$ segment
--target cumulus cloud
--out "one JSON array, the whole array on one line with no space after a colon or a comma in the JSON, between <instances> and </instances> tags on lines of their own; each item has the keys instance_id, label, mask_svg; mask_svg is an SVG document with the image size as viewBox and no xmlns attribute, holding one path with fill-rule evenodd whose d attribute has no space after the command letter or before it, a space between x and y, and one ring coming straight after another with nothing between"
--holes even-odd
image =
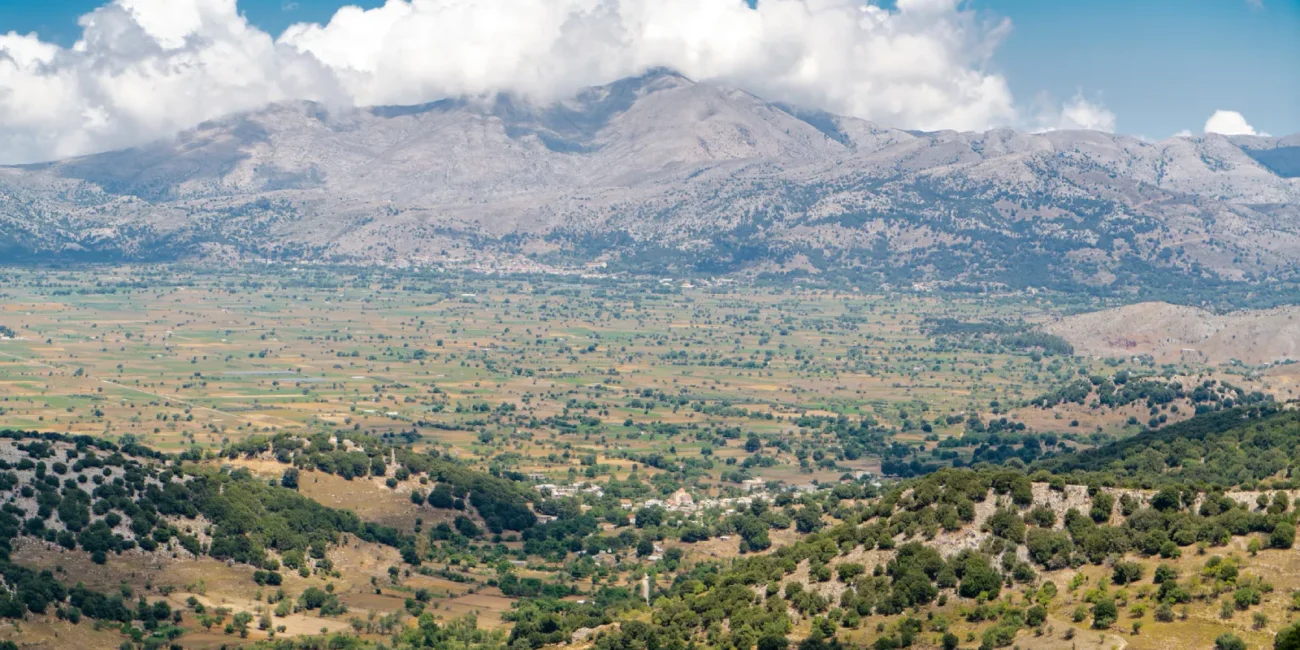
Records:
<instances>
[{"instance_id":1,"label":"cumulus cloud","mask_svg":"<svg viewBox=\"0 0 1300 650\"><path fill-rule=\"evenodd\" d=\"M335 70L360 104L409 103L435 96L505 89L550 98L657 66L675 69L690 77L738 85L770 99L790 101L913 128L980 128L1014 119L1012 96L1003 77L984 71L984 65L1010 26L1004 21L989 23L958 7L956 0L901 0L893 12L858 0L765 0L752 9L742 0L499 0L466 3L456 0L391 0L382 7L366 11L345 7L326 25L294 25L279 40L314 55Z\"/></svg>"},{"instance_id":2,"label":"cumulus cloud","mask_svg":"<svg viewBox=\"0 0 1300 650\"><path fill-rule=\"evenodd\" d=\"M349 100L331 71L319 61L249 25L237 11L234 0L118 0L81 17L82 38L67 50L41 41L37 35L0 35L0 157L5 162L21 162L61 157L136 144L173 133L210 117L292 98L306 98L337 102Z\"/></svg>"},{"instance_id":3,"label":"cumulus cloud","mask_svg":"<svg viewBox=\"0 0 1300 650\"><path fill-rule=\"evenodd\" d=\"M1207 121L1203 129L1205 133L1211 133L1223 135L1257 135L1256 130L1251 126L1240 112L1227 110L1217 110Z\"/></svg>"},{"instance_id":4,"label":"cumulus cloud","mask_svg":"<svg viewBox=\"0 0 1300 650\"><path fill-rule=\"evenodd\" d=\"M1043 132L1061 130L1091 130L1111 133L1115 131L1117 118L1115 114L1100 101L1089 100L1080 90L1070 100L1059 104L1047 94L1040 95L1036 100L1036 113L1031 128L1036 132Z\"/></svg>"},{"instance_id":5,"label":"cumulus cloud","mask_svg":"<svg viewBox=\"0 0 1300 650\"><path fill-rule=\"evenodd\" d=\"M233 0L114 0L81 18L82 38L69 49L43 42L37 35L0 34L0 162L36 161L138 144L218 116L289 99L311 99L335 105L411 104L462 94L514 92L543 101L659 66L675 69L690 77L744 88L768 99L787 101L906 128L974 130L1021 122L1005 77L988 69L990 57L1011 28L1009 21L983 18L958 0L898 0L889 9L872 0L763 0L753 9L743 0L391 0L377 9L340 8L327 24L296 24L276 38L247 23ZM1114 128L1114 114L1079 97L1060 108L1059 128Z\"/></svg>"}]
</instances>

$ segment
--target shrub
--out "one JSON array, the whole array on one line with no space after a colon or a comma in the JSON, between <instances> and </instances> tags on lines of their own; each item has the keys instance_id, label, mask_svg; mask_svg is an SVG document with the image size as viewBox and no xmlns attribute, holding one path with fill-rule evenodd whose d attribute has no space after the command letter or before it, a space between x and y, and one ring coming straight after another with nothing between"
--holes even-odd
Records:
<instances>
[{"instance_id":1,"label":"shrub","mask_svg":"<svg viewBox=\"0 0 1300 650\"><path fill-rule=\"evenodd\" d=\"M1118 618L1118 610L1114 600L1109 595L1102 595L1095 600L1092 610L1093 621L1092 625L1094 629L1108 629Z\"/></svg>"},{"instance_id":2,"label":"shrub","mask_svg":"<svg viewBox=\"0 0 1300 650\"><path fill-rule=\"evenodd\" d=\"M1143 575L1143 566L1135 562L1121 561L1115 563L1112 578L1113 582L1118 585L1127 585L1141 580Z\"/></svg>"},{"instance_id":3,"label":"shrub","mask_svg":"<svg viewBox=\"0 0 1300 650\"><path fill-rule=\"evenodd\" d=\"M1175 616L1172 606L1167 603L1162 603L1157 608L1155 612L1155 620L1159 622L1171 622L1174 620Z\"/></svg>"},{"instance_id":4,"label":"shrub","mask_svg":"<svg viewBox=\"0 0 1300 650\"><path fill-rule=\"evenodd\" d=\"M1247 646L1243 640L1231 633L1225 633L1216 638L1214 645L1214 650L1247 650Z\"/></svg>"},{"instance_id":5,"label":"shrub","mask_svg":"<svg viewBox=\"0 0 1300 650\"><path fill-rule=\"evenodd\" d=\"M1270 536L1270 547L1277 549L1290 549L1294 546L1296 534L1296 525L1292 523L1284 520L1277 523Z\"/></svg>"},{"instance_id":6,"label":"shrub","mask_svg":"<svg viewBox=\"0 0 1300 650\"><path fill-rule=\"evenodd\" d=\"M1274 650L1300 650L1300 623L1296 623L1280 631L1275 638L1274 645Z\"/></svg>"}]
</instances>

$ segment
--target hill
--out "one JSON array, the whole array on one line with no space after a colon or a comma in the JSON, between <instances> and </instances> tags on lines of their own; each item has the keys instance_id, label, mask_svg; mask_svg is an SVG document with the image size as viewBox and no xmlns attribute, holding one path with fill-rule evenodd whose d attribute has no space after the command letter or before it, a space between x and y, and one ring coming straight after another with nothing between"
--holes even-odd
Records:
<instances>
[{"instance_id":1,"label":"hill","mask_svg":"<svg viewBox=\"0 0 1300 650\"><path fill-rule=\"evenodd\" d=\"M1300 458L1300 412L1268 404L1258 407L1229 409L1206 414L1153 431L1149 431L1096 449L1041 462L1038 467L1057 475L1071 476L1075 482L1084 482L1084 477L1103 476L1109 484L1117 482L1134 487L1169 485L1229 488L1245 486L1252 489L1262 480L1293 488L1293 471Z\"/></svg>"},{"instance_id":2,"label":"hill","mask_svg":"<svg viewBox=\"0 0 1300 650\"><path fill-rule=\"evenodd\" d=\"M1172 363L1184 360L1217 364L1235 361L1254 365L1300 360L1300 308L1286 307L1264 310L1246 310L1217 314L1201 308L1160 303L1141 303L1108 310L1070 316L1045 325L1045 329L1068 340L1082 354L1112 357L1151 355L1158 363Z\"/></svg>"},{"instance_id":3,"label":"hill","mask_svg":"<svg viewBox=\"0 0 1300 650\"><path fill-rule=\"evenodd\" d=\"M574 269L590 264L650 273L805 272L887 284L937 281L1094 291L1203 292L1224 285L1257 285L1266 278L1295 278L1300 251L1300 179L1296 179L1294 138L1230 138L1213 135L1153 142L1098 132L909 132L765 101L743 91L697 83L664 69L540 105L507 95L451 99L420 106L331 111L312 103L290 103L220 119L150 146L37 165L0 169L0 250L12 259L257 259L514 270Z\"/></svg>"},{"instance_id":4,"label":"hill","mask_svg":"<svg viewBox=\"0 0 1300 650\"><path fill-rule=\"evenodd\" d=\"M849 647L900 648L1012 647L1069 648L1087 643L1107 647L1258 647L1296 632L1288 623L1294 616L1296 514L1288 461L1238 473L1220 471L1233 456L1263 448L1292 451L1300 432L1293 412L1236 409L1203 416L1184 425L1094 452L1047 461L1033 475L1009 465L944 470L876 492L871 487L843 482L829 491L758 505L735 519L758 518L793 511L802 535L795 542L723 563L700 563L677 577L655 602L649 625L632 619L598 637L594 647L607 650L644 647L650 637L661 647L750 645L786 649L793 637L801 650ZM558 630L552 637L534 625L515 627L511 640L560 639L577 624L559 613L548 621ZM1149 452L1163 453L1170 444L1178 449L1169 459L1189 465L1203 457L1208 471L1182 474L1142 461ZM1179 434L1196 438L1189 449L1177 448ZM1248 481L1259 491L1224 491ZM1164 484L1158 491L1134 486L1149 482ZM1255 481L1262 475L1272 479L1267 488Z\"/></svg>"},{"instance_id":5,"label":"hill","mask_svg":"<svg viewBox=\"0 0 1300 650\"><path fill-rule=\"evenodd\" d=\"M606 650L690 647L831 650L846 647L1067 647L1080 643L1140 648L1205 647L1229 635L1257 646L1297 631L1288 621L1298 607L1295 552L1297 481L1290 476L1300 444L1300 415L1268 405L1223 410L1087 452L1056 451L1027 469L1020 460L940 470L898 484L846 479L813 491L783 490L698 520L660 506L641 506L631 524L614 495L547 497L517 485L520 477L483 475L435 454L363 436L302 440L286 434L248 439L208 459L156 453L127 439L120 445L88 437L6 432L0 442L0 486L11 498L0 513L5 593L0 594L0 616L23 623L0 636L24 641L95 634L88 647L217 647L242 638L250 647L543 648L565 643ZM489 528L523 529L521 537L491 537L465 516L414 535L365 523L351 513L322 507L295 491L299 479L319 472L355 478L386 477L429 487L428 504L477 512ZM477 617L441 619L455 604L499 602L502 630L480 629ZM251 460L284 469L272 482L214 464ZM516 507L523 497L556 518L539 524ZM372 614L342 622L351 607Z\"/></svg>"}]
</instances>

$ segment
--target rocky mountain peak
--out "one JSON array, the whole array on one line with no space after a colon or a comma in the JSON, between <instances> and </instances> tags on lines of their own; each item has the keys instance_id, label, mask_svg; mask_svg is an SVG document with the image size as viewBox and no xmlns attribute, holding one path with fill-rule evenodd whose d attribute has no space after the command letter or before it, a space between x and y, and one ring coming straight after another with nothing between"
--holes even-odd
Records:
<instances>
[{"instance_id":1,"label":"rocky mountain peak","mask_svg":"<svg viewBox=\"0 0 1300 650\"><path fill-rule=\"evenodd\" d=\"M547 103L509 94L452 98L417 106L343 108L293 101L201 124L173 139L130 149L0 172L0 249L39 255L68 248L112 256L142 255L152 238L164 237L179 255L201 255L215 242L242 255L291 250L316 259L385 264L438 264L428 252L458 241L486 260L519 259L541 249L552 262L578 265L594 256L624 258L640 269L784 270L793 259L816 273L869 274L877 280L1042 283L1075 289L1149 282L1151 277L1205 277L1245 283L1300 274L1300 138L1202 136L1154 142L1109 133L1066 131L1032 134L1003 128L981 133L900 131L849 117L764 100L742 90L691 80L671 70L656 69Z\"/></svg>"}]
</instances>

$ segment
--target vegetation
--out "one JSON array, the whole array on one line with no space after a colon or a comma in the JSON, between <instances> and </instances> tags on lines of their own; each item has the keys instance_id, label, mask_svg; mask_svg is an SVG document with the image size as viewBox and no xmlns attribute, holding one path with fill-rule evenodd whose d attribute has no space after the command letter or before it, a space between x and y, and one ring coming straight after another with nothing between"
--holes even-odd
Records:
<instances>
[{"instance_id":1,"label":"vegetation","mask_svg":"<svg viewBox=\"0 0 1300 650\"><path fill-rule=\"evenodd\" d=\"M1151 431L1093 450L1043 461L1038 467L1078 483L1099 482L1149 488L1164 486L1179 486L1194 489L1270 487L1274 489L1294 489L1299 486L1292 478L1293 470L1300 461L1300 414L1292 410L1281 410L1274 406L1265 405L1258 407L1242 407L1210 413L1157 431Z\"/></svg>"},{"instance_id":2,"label":"vegetation","mask_svg":"<svg viewBox=\"0 0 1300 650\"><path fill-rule=\"evenodd\" d=\"M69 273L13 271L7 288L33 309L0 361L0 410L25 431L0 434L0 508L6 617L84 627L133 646L202 645L212 638L267 648L365 647L525 650L580 640L602 650L834 650L850 647L983 647L1168 642L1186 645L1283 643L1299 584L1274 569L1295 545L1299 423L1282 387L1261 369L1156 363L1150 358L1088 359L1027 323L1088 305L1057 297L880 295L763 285L683 287L680 283L521 278L460 278L322 269L249 277L152 269L141 283ZM121 315L138 304L168 316L143 325Z\"/></svg>"},{"instance_id":3,"label":"vegetation","mask_svg":"<svg viewBox=\"0 0 1300 650\"><path fill-rule=\"evenodd\" d=\"M395 531L359 521L353 513L330 510L283 487L269 486L245 472L219 472L204 467L182 466L183 457L170 457L148 450L127 437L119 444L93 437L2 431L0 440L13 441L25 455L16 465L0 460L0 484L32 502L31 511L11 501L0 508L0 572L14 591L0 595L0 617L21 618L27 613L44 614L53 605L64 616L76 615L128 624L141 620L146 632L156 631L174 617L166 602L130 604L122 595L109 596L78 585L69 588L48 571L36 572L9 562L15 539L28 536L88 553L95 563L104 564L109 556L136 548L151 552L166 548L271 569L284 565L304 571L328 567L327 550L346 533L368 541L393 544L410 543ZM256 571L258 584L279 584L280 574L266 570ZM196 528L201 517L211 541L201 542Z\"/></svg>"}]
</instances>

